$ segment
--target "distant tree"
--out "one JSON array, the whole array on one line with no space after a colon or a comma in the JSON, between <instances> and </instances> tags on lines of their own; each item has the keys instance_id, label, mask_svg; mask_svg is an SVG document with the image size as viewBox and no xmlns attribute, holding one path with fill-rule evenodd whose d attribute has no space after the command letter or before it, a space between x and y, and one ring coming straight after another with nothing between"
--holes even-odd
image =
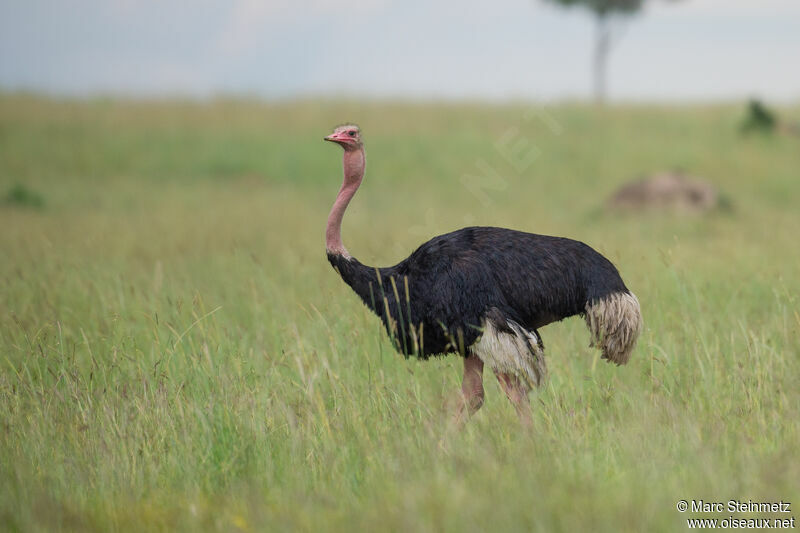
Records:
<instances>
[{"instance_id":1,"label":"distant tree","mask_svg":"<svg viewBox=\"0 0 800 533\"><path fill-rule=\"evenodd\" d=\"M740 130L743 134L756 133L768 134L777 133L785 135L800 136L800 121L787 121L780 118L777 113L757 99L751 99L748 104L746 115L740 126Z\"/></svg>"},{"instance_id":2,"label":"distant tree","mask_svg":"<svg viewBox=\"0 0 800 533\"><path fill-rule=\"evenodd\" d=\"M550 3L557 4L565 7L582 6L593 13L596 23L596 30L592 66L593 76L594 96L597 103L604 103L606 96L606 74L607 60L613 41L613 19L628 17L642 9L645 0L544 0Z\"/></svg>"},{"instance_id":3,"label":"distant tree","mask_svg":"<svg viewBox=\"0 0 800 533\"><path fill-rule=\"evenodd\" d=\"M775 113L769 109L759 100L753 99L748 103L747 114L741 126L742 133L758 132L763 133L771 133L775 130L777 123Z\"/></svg>"}]
</instances>

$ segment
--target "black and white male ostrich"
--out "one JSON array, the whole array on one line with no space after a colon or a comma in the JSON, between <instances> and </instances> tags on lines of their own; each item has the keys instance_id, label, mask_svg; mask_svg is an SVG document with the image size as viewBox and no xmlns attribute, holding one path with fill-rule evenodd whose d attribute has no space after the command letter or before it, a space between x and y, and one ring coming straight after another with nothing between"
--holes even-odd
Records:
<instances>
[{"instance_id":1,"label":"black and white male ostrich","mask_svg":"<svg viewBox=\"0 0 800 533\"><path fill-rule=\"evenodd\" d=\"M370 309L381 318L396 348L404 354L425 358L435 354L458 353L464 357L463 396L456 417L462 421L465 413L473 414L483 403L482 371L485 363L494 371L502 388L524 422L530 419L527 391L543 382L546 374L543 343L537 329L566 317L583 315L592 336L592 345L602 349L602 358L620 365L628 361L642 326L639 301L626 287L612 262L582 242L494 227L469 227L436 237L423 244L406 259L393 266L382 268L366 266L350 255L341 240L341 225L344 213L364 177L366 161L360 130L356 125L342 125L324 139L343 147L343 183L327 220L326 236L327 260Z\"/></svg>"}]
</instances>

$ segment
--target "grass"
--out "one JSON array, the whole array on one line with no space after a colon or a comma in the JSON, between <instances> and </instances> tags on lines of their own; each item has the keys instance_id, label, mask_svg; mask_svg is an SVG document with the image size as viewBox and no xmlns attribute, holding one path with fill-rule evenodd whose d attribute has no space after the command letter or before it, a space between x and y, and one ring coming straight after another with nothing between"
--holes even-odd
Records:
<instances>
[{"instance_id":1,"label":"grass","mask_svg":"<svg viewBox=\"0 0 800 533\"><path fill-rule=\"evenodd\" d=\"M20 183L15 184L8 190L2 203L9 205L33 208L40 208L44 206L44 199L40 193L32 191Z\"/></svg>"},{"instance_id":2,"label":"grass","mask_svg":"<svg viewBox=\"0 0 800 533\"><path fill-rule=\"evenodd\" d=\"M0 204L0 529L13 531L516 530L684 530L688 514L675 511L678 499L780 501L800 505L800 340L798 141L790 137L744 138L736 133L741 111L734 107L615 107L600 111L571 104L548 109L519 105L300 102L283 104L220 100L208 103L50 100L8 93L0 98L0 192L20 185L45 199L38 210ZM642 303L646 328L629 365L619 369L599 362L581 320L573 319L544 328L551 379L532 396L535 424L524 432L491 375L487 375L487 404L460 433L447 433L447 399L459 387L460 361L453 356L419 363L396 356L379 325L329 267L324 257L323 224L341 179L339 148L321 143L332 125L357 120L365 132L369 160L367 176L344 222L344 241L366 264L393 264L430 236L468 224L497 225L585 240L613 260ZM731 210L699 216L607 214L601 202L616 186L643 173L675 167L709 179L730 199Z\"/></svg>"}]
</instances>

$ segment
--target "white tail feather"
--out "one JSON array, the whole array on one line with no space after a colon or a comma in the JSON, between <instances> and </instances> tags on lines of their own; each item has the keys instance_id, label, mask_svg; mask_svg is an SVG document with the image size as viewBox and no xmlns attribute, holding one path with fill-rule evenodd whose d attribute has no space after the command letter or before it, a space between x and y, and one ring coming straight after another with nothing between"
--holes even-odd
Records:
<instances>
[{"instance_id":1,"label":"white tail feather","mask_svg":"<svg viewBox=\"0 0 800 533\"><path fill-rule=\"evenodd\" d=\"M592 337L591 346L600 348L603 353L603 358L620 365L627 363L643 326L640 307L638 300L634 294L629 292L618 292L593 302L588 303L586 307L585 318Z\"/></svg>"}]
</instances>

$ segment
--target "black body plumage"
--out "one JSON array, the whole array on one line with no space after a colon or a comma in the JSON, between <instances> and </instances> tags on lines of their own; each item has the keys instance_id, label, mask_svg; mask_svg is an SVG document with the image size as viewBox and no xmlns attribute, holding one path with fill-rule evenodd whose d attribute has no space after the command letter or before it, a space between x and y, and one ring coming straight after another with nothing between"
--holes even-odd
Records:
<instances>
[{"instance_id":1,"label":"black body plumage","mask_svg":"<svg viewBox=\"0 0 800 533\"><path fill-rule=\"evenodd\" d=\"M481 326L487 318L504 327L504 319L513 321L532 331L555 321L585 312L586 306L611 294L629 293L617 270L610 261L584 243L566 238L553 237L494 227L469 227L436 237L423 244L405 260L391 267L377 268L366 266L355 259L329 253L327 258L344 280L381 319L400 353L426 358L433 354L460 353L466 356L466 350L481 334Z\"/></svg>"}]
</instances>

